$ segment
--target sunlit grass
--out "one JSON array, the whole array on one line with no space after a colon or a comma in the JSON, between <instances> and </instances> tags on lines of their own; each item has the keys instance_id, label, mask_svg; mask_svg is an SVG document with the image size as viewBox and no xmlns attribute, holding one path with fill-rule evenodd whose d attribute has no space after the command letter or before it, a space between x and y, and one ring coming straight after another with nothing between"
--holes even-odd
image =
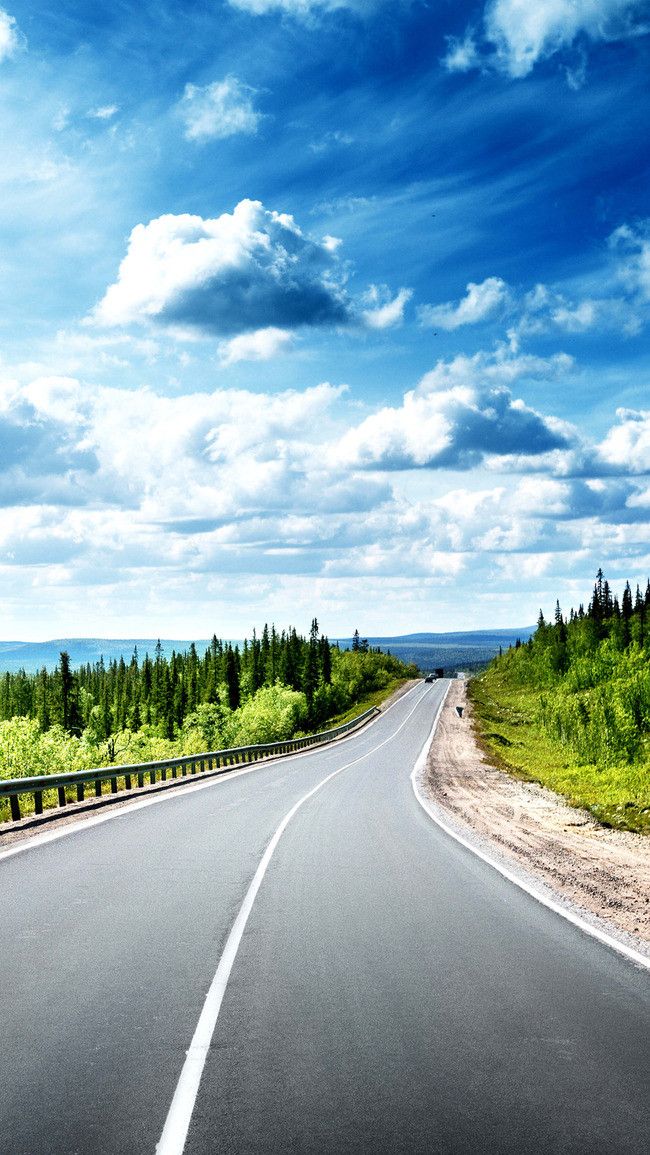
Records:
<instances>
[{"instance_id":1,"label":"sunlit grass","mask_svg":"<svg viewBox=\"0 0 650 1155\"><path fill-rule=\"evenodd\" d=\"M570 804L585 809L604 825L650 835L650 760L647 756L632 764L599 765L580 761L570 748L547 734L537 720L539 694L534 690L511 687L496 669L492 668L469 682L469 695L473 703L479 742L491 762L517 777L539 783L565 797Z\"/></svg>"}]
</instances>

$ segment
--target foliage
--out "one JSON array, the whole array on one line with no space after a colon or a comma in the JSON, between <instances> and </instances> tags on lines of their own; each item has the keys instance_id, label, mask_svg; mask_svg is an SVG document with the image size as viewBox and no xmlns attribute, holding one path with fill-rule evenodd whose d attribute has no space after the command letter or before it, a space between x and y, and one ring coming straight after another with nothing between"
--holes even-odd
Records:
<instances>
[{"instance_id":1,"label":"foliage","mask_svg":"<svg viewBox=\"0 0 650 1155\"><path fill-rule=\"evenodd\" d=\"M498 750L501 759L589 808L602 821L632 829L650 829L650 585L643 596L638 588L634 599L628 582L620 604L599 570L591 601L586 612L582 606L566 619L557 604L553 623L547 623L541 613L535 635L524 645L517 646L495 659L486 673L473 682L472 693L491 754Z\"/></svg>"},{"instance_id":2,"label":"foliage","mask_svg":"<svg viewBox=\"0 0 650 1155\"><path fill-rule=\"evenodd\" d=\"M152 660L147 654L141 663L136 651L128 666L125 662L98 663L73 672L65 654L56 673L4 675L0 687L0 714L10 715L0 722L0 779L62 772L106 765L125 765L224 748L288 739L297 733L324 727L330 717L352 708L370 695L386 693L401 681L418 673L394 657L361 645L353 651L341 651L320 635L314 618L308 639L300 638L294 630L279 634L265 626L261 637L244 642L242 650L214 639L202 659L193 648L166 661L159 645ZM0 821L8 816L8 803L0 803Z\"/></svg>"}]
</instances>

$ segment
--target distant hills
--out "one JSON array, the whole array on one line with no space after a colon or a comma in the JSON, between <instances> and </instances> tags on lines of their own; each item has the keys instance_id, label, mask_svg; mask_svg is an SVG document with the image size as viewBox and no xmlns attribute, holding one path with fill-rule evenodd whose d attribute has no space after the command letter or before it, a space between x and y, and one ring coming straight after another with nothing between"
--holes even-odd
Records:
<instances>
[{"instance_id":1,"label":"distant hills","mask_svg":"<svg viewBox=\"0 0 650 1155\"><path fill-rule=\"evenodd\" d=\"M389 637L367 637L370 646L378 646L384 651L388 650L403 661L416 664L421 670L426 671L441 667L447 672L452 674L459 670L471 671L491 660L501 650L515 644L517 640L526 641L535 631L535 626L530 627L439 633L418 633ZM351 639L338 639L341 645L351 645Z\"/></svg>"},{"instance_id":2,"label":"distant hills","mask_svg":"<svg viewBox=\"0 0 650 1155\"><path fill-rule=\"evenodd\" d=\"M451 672L460 669L471 669L490 660L499 650L515 644L517 638L526 641L536 627L523 627L519 629L501 629L439 633L418 633L388 637L367 636L368 645L387 650L406 662L415 662L423 671L441 666ZM147 653L153 656L158 639L61 638L43 642L0 641L0 672L16 672L21 669L32 674L44 666L49 670L56 668L61 651L68 651L73 668L102 659L107 663L112 659L130 661L136 646L140 659ZM189 648L192 639L161 639L162 654L169 659L173 651L184 652ZM352 644L352 637L330 638L344 649ZM201 655L211 642L208 638L194 641L198 651Z\"/></svg>"},{"instance_id":3,"label":"distant hills","mask_svg":"<svg viewBox=\"0 0 650 1155\"><path fill-rule=\"evenodd\" d=\"M27 673L33 673L45 666L49 671L58 665L60 652L68 651L73 668L87 663L94 664L102 658L107 663L113 659L118 660L123 657L126 662L130 661L136 647L140 658L144 657L147 652L153 657L158 639L59 638L43 642L18 642L0 641L0 672L15 672L23 667ZM192 640L160 640L164 657L170 658L173 651L182 652L189 648ZM202 653L209 644L209 640L196 641L197 650Z\"/></svg>"}]
</instances>

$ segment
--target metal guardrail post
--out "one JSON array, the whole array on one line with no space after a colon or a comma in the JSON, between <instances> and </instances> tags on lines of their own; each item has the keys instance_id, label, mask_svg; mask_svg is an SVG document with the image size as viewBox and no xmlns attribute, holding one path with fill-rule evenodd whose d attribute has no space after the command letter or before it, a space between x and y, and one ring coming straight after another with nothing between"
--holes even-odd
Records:
<instances>
[{"instance_id":1,"label":"metal guardrail post","mask_svg":"<svg viewBox=\"0 0 650 1155\"><path fill-rule=\"evenodd\" d=\"M86 787L94 784L95 797L102 797L102 784L104 780L110 781L110 791L113 795L119 791L119 781L123 781L125 790L131 790L136 779L138 789L143 788L146 774L152 786L156 784L158 770L162 781L166 781L169 772L173 778L206 773L206 768L219 770L236 765L256 763L260 759L312 748L347 733L354 727L381 712L375 707L337 727L319 733L286 740L208 752L156 762L114 767L104 767L86 771L75 771L0 781L0 799L8 797L12 821L18 821L21 817L20 794L33 793L35 814L42 815L44 809L43 794L56 790L59 808L69 804L65 789L74 790L78 801L85 801Z\"/></svg>"}]
</instances>

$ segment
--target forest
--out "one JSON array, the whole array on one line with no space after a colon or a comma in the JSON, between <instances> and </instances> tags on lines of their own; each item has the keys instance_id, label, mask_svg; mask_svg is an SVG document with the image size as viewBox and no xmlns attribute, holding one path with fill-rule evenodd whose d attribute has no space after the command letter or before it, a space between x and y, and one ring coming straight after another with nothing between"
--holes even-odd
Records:
<instances>
[{"instance_id":1,"label":"forest","mask_svg":"<svg viewBox=\"0 0 650 1155\"><path fill-rule=\"evenodd\" d=\"M599 569L589 603L565 615L557 601L553 621L546 621L540 610L536 631L526 643L518 644L496 658L486 672L472 683L471 693L491 756L563 793L608 824L639 830L650 830L650 583L633 593L628 581L619 599Z\"/></svg>"},{"instance_id":2,"label":"forest","mask_svg":"<svg viewBox=\"0 0 650 1155\"><path fill-rule=\"evenodd\" d=\"M376 702L407 678L417 676L417 668L369 646L356 630L351 650L341 650L322 634L314 617L308 638L291 629L279 632L267 625L240 646L214 638L202 655L192 643L187 651L165 658L159 642L152 655L134 652L129 661L97 662L72 670L67 652L62 652L56 671L5 673L0 678L0 779L89 768L115 763L134 763L235 746L281 740L322 728L329 720Z\"/></svg>"}]
</instances>

